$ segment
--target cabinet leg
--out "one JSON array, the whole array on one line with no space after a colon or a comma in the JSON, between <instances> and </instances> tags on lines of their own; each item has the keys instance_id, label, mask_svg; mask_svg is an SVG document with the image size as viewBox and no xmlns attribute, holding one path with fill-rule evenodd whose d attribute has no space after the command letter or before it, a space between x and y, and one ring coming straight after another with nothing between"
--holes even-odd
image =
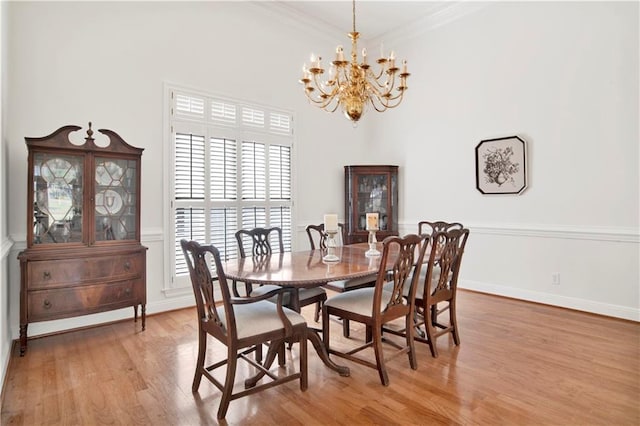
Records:
<instances>
[{"instance_id":1,"label":"cabinet leg","mask_svg":"<svg viewBox=\"0 0 640 426\"><path fill-rule=\"evenodd\" d=\"M142 326L142 330L144 331L146 327L146 306L147 305L143 304L141 306L141 314Z\"/></svg>"},{"instance_id":2,"label":"cabinet leg","mask_svg":"<svg viewBox=\"0 0 640 426\"><path fill-rule=\"evenodd\" d=\"M28 324L20 324L20 357L24 356L27 348L27 328Z\"/></svg>"}]
</instances>

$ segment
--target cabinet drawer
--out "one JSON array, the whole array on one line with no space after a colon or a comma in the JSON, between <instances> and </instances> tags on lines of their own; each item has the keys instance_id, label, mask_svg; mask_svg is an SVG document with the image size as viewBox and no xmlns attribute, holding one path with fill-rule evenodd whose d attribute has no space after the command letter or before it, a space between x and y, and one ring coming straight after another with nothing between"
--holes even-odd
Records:
<instances>
[{"instance_id":1,"label":"cabinet drawer","mask_svg":"<svg viewBox=\"0 0 640 426\"><path fill-rule=\"evenodd\" d=\"M39 321L67 317L73 315L100 312L121 307L132 306L138 303L144 303L144 282L140 280L132 280L100 285L92 285L73 288L65 288L33 291L29 292L28 311L29 321Z\"/></svg>"},{"instance_id":2,"label":"cabinet drawer","mask_svg":"<svg viewBox=\"0 0 640 426\"><path fill-rule=\"evenodd\" d=\"M34 261L28 263L28 279L27 283L29 289L46 288L86 283L110 281L129 279L140 277L144 263L143 255L136 254L132 255L121 255L92 258Z\"/></svg>"}]
</instances>

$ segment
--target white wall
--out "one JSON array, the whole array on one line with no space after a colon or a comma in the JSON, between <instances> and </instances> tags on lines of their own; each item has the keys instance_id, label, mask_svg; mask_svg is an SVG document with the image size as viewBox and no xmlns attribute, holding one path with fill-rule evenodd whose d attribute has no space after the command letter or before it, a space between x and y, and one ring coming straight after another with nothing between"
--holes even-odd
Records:
<instances>
[{"instance_id":1,"label":"white wall","mask_svg":"<svg viewBox=\"0 0 640 426\"><path fill-rule=\"evenodd\" d=\"M8 273L8 257L12 243L7 234L7 199L6 192L8 176L7 164L5 122L6 107L5 102L7 90L6 72L7 38L7 24L8 20L5 8L6 2L0 2L0 377L4 378L8 362L12 341L11 325L9 319L9 291L10 285Z\"/></svg>"},{"instance_id":2,"label":"white wall","mask_svg":"<svg viewBox=\"0 0 640 426\"><path fill-rule=\"evenodd\" d=\"M499 2L449 24L402 42L400 56L409 58L412 75L404 104L396 113L374 121L376 140L380 147L380 161L400 163L402 174L401 215L409 232L420 219L458 219L472 228L460 286L627 318L640 319L638 228L639 214L639 89L638 2ZM520 196L483 195L475 189L475 147L481 140L517 134L528 141L529 188ZM560 285L551 285L552 273L560 273Z\"/></svg>"},{"instance_id":3,"label":"white wall","mask_svg":"<svg viewBox=\"0 0 640 426\"><path fill-rule=\"evenodd\" d=\"M7 150L8 201L0 206L11 239L17 242L10 253L8 293L9 314L0 310L0 318L9 321L12 337L17 338L19 275L16 254L26 243L26 136L43 136L67 123L115 130L131 144L145 149L143 156L142 237L148 247L148 313L157 312L191 302L191 296L175 297L165 296L163 244L168 235L164 234L163 161L163 82L169 82L296 111L296 225L320 221L324 212L334 211L343 216L343 165L357 163L400 164L402 232L414 232L414 223L425 218L459 219L473 228L462 276L464 286L639 320L638 285L638 3L496 3L450 24L393 44L398 56L408 58L412 74L406 100L397 110L371 114L355 129L341 116L326 114L307 104L298 81L302 64L311 51L329 56L336 44L345 43L343 33L327 39L298 23L284 21L269 12L268 6L244 2L138 2L12 2L4 4L3 43L2 70L11 90L2 93L4 116L2 134ZM530 186L522 196L483 196L475 190L474 147L481 139L518 134L529 141ZM29 325L29 336L131 315L129 309L110 313ZM561 286L550 286L551 272L561 273Z\"/></svg>"},{"instance_id":4,"label":"white wall","mask_svg":"<svg viewBox=\"0 0 640 426\"><path fill-rule=\"evenodd\" d=\"M343 165L359 160L366 142L363 128L354 129L348 121L309 106L299 82L303 62L308 60L311 49L335 49L323 37L313 34L294 22L288 25L262 5L232 2L9 2L7 8L9 22L8 67L11 90L5 102L7 109L8 174L11 191L8 202L8 230L15 243L10 257L10 321L13 337L17 337L19 317L19 271L16 256L25 247L27 154L24 136L45 136L63 125L76 124L85 128L76 136L80 141L90 120L95 129L106 128L116 131L130 144L144 149L142 161L142 243L149 247L147 276L148 314L195 303L188 289L181 296L162 292L166 282L163 243L167 236L163 230L165 205L163 183L163 84L167 82L296 111L295 184L298 200L295 209L297 223L319 222L326 211L343 212ZM125 310L29 325L29 336L114 319L131 317L131 310ZM298 240L307 245L306 236L298 235Z\"/></svg>"}]
</instances>

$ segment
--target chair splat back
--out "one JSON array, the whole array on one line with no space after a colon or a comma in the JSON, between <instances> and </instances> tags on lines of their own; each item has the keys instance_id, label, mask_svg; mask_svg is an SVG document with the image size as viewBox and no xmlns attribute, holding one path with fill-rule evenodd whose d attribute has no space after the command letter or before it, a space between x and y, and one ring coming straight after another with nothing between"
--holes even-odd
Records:
<instances>
[{"instance_id":1,"label":"chair splat back","mask_svg":"<svg viewBox=\"0 0 640 426\"><path fill-rule=\"evenodd\" d=\"M463 229L464 227L461 223L457 222L435 221L420 221L418 224L419 234L425 234L432 235L437 232L441 232L446 231L453 229Z\"/></svg>"},{"instance_id":2,"label":"chair splat back","mask_svg":"<svg viewBox=\"0 0 640 426\"><path fill-rule=\"evenodd\" d=\"M387 291L391 290L391 297L385 310L391 309L395 306L402 306L407 309L409 303L403 295L408 293L413 295L415 292L415 284L417 281L413 272L417 265L421 265L424 257L425 250L420 247L425 238L414 235L410 235L404 238L393 236L387 237L383 242L384 247L383 254L380 264L380 270L378 274L378 280L388 280L389 276L393 285L381 283L377 283L376 288L380 290L376 296L381 296L383 287ZM390 269L387 263L387 259L393 250L397 250L398 252L396 259ZM408 292L404 287L410 286ZM374 306L378 306L374 302Z\"/></svg>"},{"instance_id":3,"label":"chair splat back","mask_svg":"<svg viewBox=\"0 0 640 426\"><path fill-rule=\"evenodd\" d=\"M311 224L306 227L306 232L308 236L309 241L311 250L316 250L316 240L320 249L327 249L327 243L328 235L325 231L324 226L324 222L318 225ZM345 242L345 228L343 223L338 223L338 228L341 242Z\"/></svg>"},{"instance_id":4,"label":"chair splat back","mask_svg":"<svg viewBox=\"0 0 640 426\"><path fill-rule=\"evenodd\" d=\"M217 271L222 270L219 264L219 252L214 246L202 246L195 241L180 240L183 252L189 271L196 302L197 312L201 322L205 322L218 328L220 333L226 335L227 330L216 309L217 302L215 296L214 282L218 280L222 298L222 304L225 305L225 313L233 315L232 310L228 309L226 301L230 299L229 289L226 283L226 277L222 274L217 277L212 277L210 267L210 263L214 263ZM225 323L230 324L229 319Z\"/></svg>"},{"instance_id":5,"label":"chair splat back","mask_svg":"<svg viewBox=\"0 0 640 426\"><path fill-rule=\"evenodd\" d=\"M428 269L425 278L425 295L417 295L418 298L429 299L434 302L451 298L451 293L455 291L461 260L469 233L469 229L452 229L448 231L439 231L434 234L432 238L432 246L436 249L431 251L430 256L437 256L437 258L433 259L428 262ZM433 273L436 267L440 273Z\"/></svg>"},{"instance_id":6,"label":"chair splat back","mask_svg":"<svg viewBox=\"0 0 640 426\"><path fill-rule=\"evenodd\" d=\"M251 242L251 256L262 256L272 254L273 250L270 239L273 232L277 235L278 248L280 253L284 253L284 248L282 236L282 231L280 227L262 228L259 227L248 230L244 229L237 231L235 235L238 243L239 252L242 258L247 257L246 251L245 251L244 238L248 238Z\"/></svg>"}]
</instances>

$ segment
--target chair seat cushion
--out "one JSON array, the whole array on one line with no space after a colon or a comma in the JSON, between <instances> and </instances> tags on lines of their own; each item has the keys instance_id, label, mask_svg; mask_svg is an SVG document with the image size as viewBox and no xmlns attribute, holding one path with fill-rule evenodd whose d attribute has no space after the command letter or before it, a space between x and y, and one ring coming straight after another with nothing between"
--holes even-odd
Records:
<instances>
[{"instance_id":1,"label":"chair seat cushion","mask_svg":"<svg viewBox=\"0 0 640 426\"><path fill-rule=\"evenodd\" d=\"M367 287L338 294L330 298L325 302L325 306L343 310L366 316L372 316L373 312L373 300L375 288L373 287ZM390 292L383 290L381 304L379 308L381 312L386 307L392 296Z\"/></svg>"},{"instance_id":2,"label":"chair seat cushion","mask_svg":"<svg viewBox=\"0 0 640 426\"><path fill-rule=\"evenodd\" d=\"M368 285L374 286L375 284L376 277L366 276L368 277L362 277L354 278L346 280L332 281L327 284L327 286L341 292L349 291L354 288L359 288Z\"/></svg>"},{"instance_id":3,"label":"chair seat cushion","mask_svg":"<svg viewBox=\"0 0 640 426\"><path fill-rule=\"evenodd\" d=\"M233 306L236 322L238 338L242 339L251 336L266 333L284 328L282 321L278 315L276 305L268 301L260 301L253 303ZM283 306L283 311L292 324L294 326L306 323L305 317L292 310ZM216 309L226 329L226 319L223 306Z\"/></svg>"}]
</instances>

